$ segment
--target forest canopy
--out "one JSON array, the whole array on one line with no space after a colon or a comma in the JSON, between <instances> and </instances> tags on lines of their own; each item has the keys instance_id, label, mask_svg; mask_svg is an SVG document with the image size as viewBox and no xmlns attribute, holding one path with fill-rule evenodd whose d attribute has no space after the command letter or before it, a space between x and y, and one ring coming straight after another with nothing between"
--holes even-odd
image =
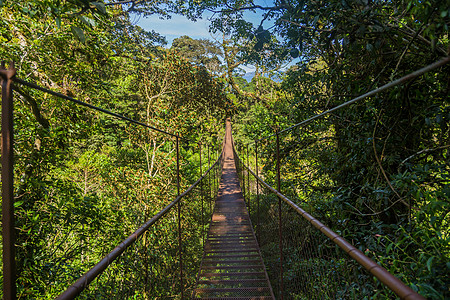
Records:
<instances>
[{"instance_id":1,"label":"forest canopy","mask_svg":"<svg viewBox=\"0 0 450 300\"><path fill-rule=\"evenodd\" d=\"M197 152L199 143L211 146L211 157L216 157L220 148L225 116L232 116L235 140L241 152L249 144L251 161L255 159L255 141L336 106L449 55L450 8L445 0L420 1L414 0L388 1L371 0L291 1L178 1L168 0L146 1L35 0L15 1L2 0L0 4L0 60L15 61L17 77L93 105L101 107L190 140L182 143L182 187L186 188L198 178L200 157ZM363 100L281 136L282 192L359 248L422 295L431 299L450 298L450 163L450 84L448 64L401 85ZM176 194L174 141L171 137L94 112L33 89L14 84L15 158L15 197L17 240L18 298L53 298L137 228L171 201ZM211 30L220 40L198 40L185 36L175 39L170 48L165 48L166 40L156 31L147 31L132 22L132 15L169 17L179 13L194 21L206 12L211 16ZM269 183L275 184L274 140L260 141L259 171ZM242 78L240 67L250 65L257 69L250 83ZM257 25L244 18L248 12L261 14L261 22ZM147 299L155 296L156 291L146 291ZM299 62L286 66L294 57Z\"/></svg>"}]
</instances>

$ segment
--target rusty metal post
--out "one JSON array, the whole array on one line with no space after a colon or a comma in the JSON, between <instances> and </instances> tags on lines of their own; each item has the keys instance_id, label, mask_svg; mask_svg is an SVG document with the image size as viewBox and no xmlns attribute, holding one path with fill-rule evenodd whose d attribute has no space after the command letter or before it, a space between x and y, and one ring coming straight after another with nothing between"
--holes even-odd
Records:
<instances>
[{"instance_id":1,"label":"rusty metal post","mask_svg":"<svg viewBox=\"0 0 450 300\"><path fill-rule=\"evenodd\" d=\"M216 175L217 170L214 170L213 173L213 197L215 199L214 197L216 196L216 179L217 173Z\"/></svg>"},{"instance_id":2,"label":"rusty metal post","mask_svg":"<svg viewBox=\"0 0 450 300\"><path fill-rule=\"evenodd\" d=\"M260 241L260 212L259 193L259 182L256 178L256 187L257 207L257 217L256 215L257 221L257 228L256 232L258 241ZM255 168L256 176L260 176L258 174L258 145L256 140L255 143Z\"/></svg>"},{"instance_id":3,"label":"rusty metal post","mask_svg":"<svg viewBox=\"0 0 450 300\"><path fill-rule=\"evenodd\" d=\"M249 213L250 215L251 195L250 186L250 182L249 177L250 173L247 169L247 189L248 207ZM249 147L248 142L246 146L247 156L247 164L248 168L250 168L249 153Z\"/></svg>"},{"instance_id":4,"label":"rusty metal post","mask_svg":"<svg viewBox=\"0 0 450 300\"><path fill-rule=\"evenodd\" d=\"M212 210L211 205L212 201L211 190L211 175L209 171L208 174L208 183L209 193L208 198L209 200L210 214L212 214ZM210 146L208 143L208 167L212 166L211 165L210 160Z\"/></svg>"},{"instance_id":5,"label":"rusty metal post","mask_svg":"<svg viewBox=\"0 0 450 300\"><path fill-rule=\"evenodd\" d=\"M241 154L242 160L242 164L241 168L242 174L242 190L244 199L244 203L246 199L246 192L245 179L245 175L244 171L245 167L245 149L243 145L242 146Z\"/></svg>"},{"instance_id":6,"label":"rusty metal post","mask_svg":"<svg viewBox=\"0 0 450 300\"><path fill-rule=\"evenodd\" d=\"M216 178L215 185L216 183L215 190L216 188L215 193L216 196L216 189L218 192L220 182L220 178L218 173L219 171L220 170L216 169ZM219 150L216 150L217 160L219 157Z\"/></svg>"},{"instance_id":7,"label":"rusty metal post","mask_svg":"<svg viewBox=\"0 0 450 300\"><path fill-rule=\"evenodd\" d=\"M282 210L281 212L282 204L282 200L279 196L278 198L279 200L278 204L279 220L279 241L280 263L280 299L283 299L283 257L282 236ZM276 156L277 164L276 162L277 182L277 189L281 194L280 166L280 160L279 139L279 135L277 130L276 135Z\"/></svg>"},{"instance_id":8,"label":"rusty metal post","mask_svg":"<svg viewBox=\"0 0 450 300\"><path fill-rule=\"evenodd\" d=\"M12 62L7 70L3 61L0 70L2 89L2 148L1 152L2 158L2 223L3 249L3 299L11 300L16 298L16 275L15 256L14 205L13 166L13 148L14 144L13 137L13 112L12 79L15 75L16 71Z\"/></svg>"},{"instance_id":9,"label":"rusty metal post","mask_svg":"<svg viewBox=\"0 0 450 300\"><path fill-rule=\"evenodd\" d=\"M204 237L205 233L204 228L204 201L203 184L203 180L201 180L200 185L200 190L201 196L200 194L201 202L201 213L202 239L202 245L204 245ZM201 142L199 142L199 151L200 169L200 179L203 175L202 170L202 149Z\"/></svg>"},{"instance_id":10,"label":"rusty metal post","mask_svg":"<svg viewBox=\"0 0 450 300\"><path fill-rule=\"evenodd\" d=\"M181 299L185 298L184 297L183 280L183 273L182 252L182 247L181 226L181 201L179 201L177 205L178 211L178 235L179 249L180 271L180 283ZM177 167L176 173L177 177L177 196L181 195L180 194L180 186L179 157L179 137L177 134L176 139L176 145Z\"/></svg>"}]
</instances>

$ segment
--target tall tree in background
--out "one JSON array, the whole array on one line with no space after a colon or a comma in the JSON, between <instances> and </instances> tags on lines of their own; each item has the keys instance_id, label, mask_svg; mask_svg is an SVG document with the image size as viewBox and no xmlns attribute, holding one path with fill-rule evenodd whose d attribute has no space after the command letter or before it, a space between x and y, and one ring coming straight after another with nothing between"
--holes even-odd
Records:
<instances>
[{"instance_id":1,"label":"tall tree in background","mask_svg":"<svg viewBox=\"0 0 450 300\"><path fill-rule=\"evenodd\" d=\"M450 207L449 161L450 130L449 65L397 87L336 112L327 119L313 124L320 133L316 136L303 134L312 131L310 127L292 132L288 143L283 151L283 157L290 157L291 172L301 172L306 180L297 180L295 174L287 175L286 188L294 185L299 192L306 183L314 182L304 169L314 167L315 171L310 173L327 182L327 186L317 186L317 206L317 212L331 225L350 233L348 238L360 241L362 247L370 249L397 273L409 275L412 285L424 295L436 299L448 298L448 279L450 258L448 245L449 229L447 218ZM287 1L279 0L268 4L256 1L205 1L204 6L215 13L216 20L212 25L222 32L233 31L236 39L243 25L244 12L258 11L262 16L261 26L270 27L270 32L281 37L285 55L300 58L300 63L289 71L283 85L287 104L278 106L278 112L285 111L291 118L282 119L286 127L335 106L449 55L449 40L450 12L447 1L349 1ZM266 130L266 121L255 107L236 119L245 121L241 132L247 132L243 140L253 140ZM264 34L260 34L253 49L264 53ZM259 32L257 24L239 35L245 39L250 31L254 35ZM414 267L407 269L398 263L402 256L405 261L414 262ZM325 148L315 146L322 138L329 141ZM303 160L307 152L303 147L313 147L307 162ZM393 247L402 253L387 254ZM227 18L234 21L227 23L221 21ZM379 240L373 238L374 234L381 236ZM361 236L369 236L363 242Z\"/></svg>"},{"instance_id":2,"label":"tall tree in background","mask_svg":"<svg viewBox=\"0 0 450 300\"><path fill-rule=\"evenodd\" d=\"M221 63L219 57L223 56L220 48L213 42L209 40L205 39L193 39L187 36L182 36L173 40L171 48L179 52L181 56L185 57L196 65L200 66L204 66L207 70L213 74L219 74L221 71Z\"/></svg>"},{"instance_id":3,"label":"tall tree in background","mask_svg":"<svg viewBox=\"0 0 450 300\"><path fill-rule=\"evenodd\" d=\"M32 299L53 298L171 200L176 193L174 182L174 144L171 138L117 120L17 84L15 88L15 168L18 288L19 297ZM151 10L148 4L130 2L121 4L86 1L3 1L0 6L0 56L3 60L16 62L18 77L80 100L195 140L201 139L201 135L207 135L215 142L217 135L210 136L210 130L217 132L224 117L225 97L221 85L204 70L196 67L172 51L159 47L166 41L155 32L147 32L131 23L129 13L140 9L146 14L171 12L165 9L166 1L161 1ZM192 174L198 174L196 164L188 164L182 171L182 187L193 181ZM184 151L184 160L192 159L192 153ZM203 115L208 110L208 118L200 119L196 115ZM112 292L107 289L99 289L100 294Z\"/></svg>"}]
</instances>

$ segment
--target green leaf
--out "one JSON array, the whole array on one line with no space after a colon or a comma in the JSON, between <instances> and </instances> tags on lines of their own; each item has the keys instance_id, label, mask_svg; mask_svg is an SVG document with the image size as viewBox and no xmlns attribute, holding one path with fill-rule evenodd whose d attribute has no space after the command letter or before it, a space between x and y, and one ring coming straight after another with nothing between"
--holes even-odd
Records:
<instances>
[{"instance_id":1,"label":"green leaf","mask_svg":"<svg viewBox=\"0 0 450 300\"><path fill-rule=\"evenodd\" d=\"M95 6L99 12L103 14L107 14L106 9L106 7L104 3L98 2L92 2L91 4Z\"/></svg>"},{"instance_id":2,"label":"green leaf","mask_svg":"<svg viewBox=\"0 0 450 300\"><path fill-rule=\"evenodd\" d=\"M94 27L96 24L96 23L93 19L83 16L79 16L78 19L83 23L88 26L90 26Z\"/></svg>"},{"instance_id":3,"label":"green leaf","mask_svg":"<svg viewBox=\"0 0 450 300\"><path fill-rule=\"evenodd\" d=\"M434 257L430 257L427 261L426 266L427 264L427 268L430 272L431 271L431 267L432 263Z\"/></svg>"},{"instance_id":4,"label":"green leaf","mask_svg":"<svg viewBox=\"0 0 450 300\"><path fill-rule=\"evenodd\" d=\"M391 243L387 246L386 250L386 254L388 254L389 253L391 249L394 244L392 243Z\"/></svg>"},{"instance_id":5,"label":"green leaf","mask_svg":"<svg viewBox=\"0 0 450 300\"><path fill-rule=\"evenodd\" d=\"M59 30L61 27L61 19L62 18L58 17L55 19L56 23L56 24Z\"/></svg>"},{"instance_id":6,"label":"green leaf","mask_svg":"<svg viewBox=\"0 0 450 300\"><path fill-rule=\"evenodd\" d=\"M85 36L84 31L80 28L72 25L71 30L74 35L80 42L84 43L85 41Z\"/></svg>"},{"instance_id":7,"label":"green leaf","mask_svg":"<svg viewBox=\"0 0 450 300\"><path fill-rule=\"evenodd\" d=\"M409 11L413 4L413 1L410 1L407 6L406 11Z\"/></svg>"}]
</instances>

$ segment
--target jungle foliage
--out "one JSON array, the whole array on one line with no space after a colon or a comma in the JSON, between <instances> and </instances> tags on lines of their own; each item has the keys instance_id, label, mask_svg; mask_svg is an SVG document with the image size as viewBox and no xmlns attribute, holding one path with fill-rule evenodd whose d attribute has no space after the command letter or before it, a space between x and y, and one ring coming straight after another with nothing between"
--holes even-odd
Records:
<instances>
[{"instance_id":1,"label":"jungle foliage","mask_svg":"<svg viewBox=\"0 0 450 300\"><path fill-rule=\"evenodd\" d=\"M235 140L241 147L256 140L297 123L449 55L450 11L446 0L417 1L347 0L273 1L268 5L246 0L182 1L108 1L0 0L0 59L16 62L18 77L192 140L182 144L182 188L199 178L197 142L214 145L210 156L217 157L223 118L228 115L233 117ZM450 298L450 234L449 230L450 196L450 137L449 66L445 66L392 89L369 98L281 136L282 191L425 297L432 299ZM29 299L53 298L137 228L172 200L176 194L174 141L170 137L108 117L26 87L15 85L15 179L17 234L18 296ZM220 44L181 36L169 49L162 48L166 40L156 32L148 32L131 23L131 14L169 16L175 12L195 20L205 11L213 12L211 31L223 34ZM176 262L176 244L161 244L161 237L174 238L174 222L151 233L134 248L161 268ZM100 281L90 297L105 298L134 279L130 268L141 264L130 255L121 261L121 282ZM274 142L272 138L260 142L260 171L268 182L275 184ZM250 64L258 70L250 83L241 78L238 68ZM244 18L244 11L263 13L261 24L254 25ZM194 241L187 248L195 252L198 233L192 232L183 238ZM155 271L166 285L175 289L175 280ZM283 73L280 67L293 57L300 61ZM145 291L145 297L165 296L156 288ZM276 74L282 73L282 83L271 79ZM153 243L157 243L157 252L146 251ZM199 217L193 213L186 219L197 222ZM268 243L262 252L270 252L274 245Z\"/></svg>"},{"instance_id":2,"label":"jungle foliage","mask_svg":"<svg viewBox=\"0 0 450 300\"><path fill-rule=\"evenodd\" d=\"M135 124L131 124L21 85L14 84L15 118L15 199L17 238L17 281L18 297L22 299L54 298L127 237L176 197L176 155L174 138ZM163 48L164 39L154 32L147 32L130 22L128 12L122 7L91 1L4 1L0 7L0 56L3 60L16 62L17 77L91 104L181 136L181 187L182 191L199 178L198 141L212 146L210 164L217 158L226 103L222 85L202 67L193 65L174 51ZM119 281L112 280L113 275L103 276L85 297L109 298L135 276L129 267L144 261L138 254L149 248L155 237L154 233L148 235L133 249L137 252L125 255L113 269L122 272ZM176 262L177 244L171 244L160 250L159 264ZM159 229L164 238L176 240L175 221L169 221ZM191 239L187 231L184 237L191 244L185 246L187 252L199 238ZM170 284L171 279L159 270L161 279ZM150 297L161 293L154 290L140 297ZM209 161L203 158L203 173ZM189 200L199 206L199 197Z\"/></svg>"},{"instance_id":3,"label":"jungle foliage","mask_svg":"<svg viewBox=\"0 0 450 300\"><path fill-rule=\"evenodd\" d=\"M450 251L449 245L450 237L448 217L450 212L449 149L450 136L449 67L445 66L402 85L335 112L324 118L281 135L282 177L282 191L300 203L317 217L356 245L427 298L442 299L449 297ZM281 84L271 83L277 96L270 101L263 101L242 97L241 103L257 102L252 106L241 105L235 117L237 140L243 146L248 143L254 152L253 141L306 119L423 67L448 55L449 10L447 1L275 1L271 7L256 5L252 2L228 1L214 8L222 18L239 18L244 10L262 10L267 19L274 23L270 34L284 46L286 55L300 58L300 62L288 70ZM275 184L275 142L273 137L259 143L262 171L265 178ZM241 34L240 38L252 39L254 45L252 50L262 54L272 52L271 45L264 33L259 32L264 25L264 20L260 26ZM231 27L236 39L240 27Z\"/></svg>"}]
</instances>

